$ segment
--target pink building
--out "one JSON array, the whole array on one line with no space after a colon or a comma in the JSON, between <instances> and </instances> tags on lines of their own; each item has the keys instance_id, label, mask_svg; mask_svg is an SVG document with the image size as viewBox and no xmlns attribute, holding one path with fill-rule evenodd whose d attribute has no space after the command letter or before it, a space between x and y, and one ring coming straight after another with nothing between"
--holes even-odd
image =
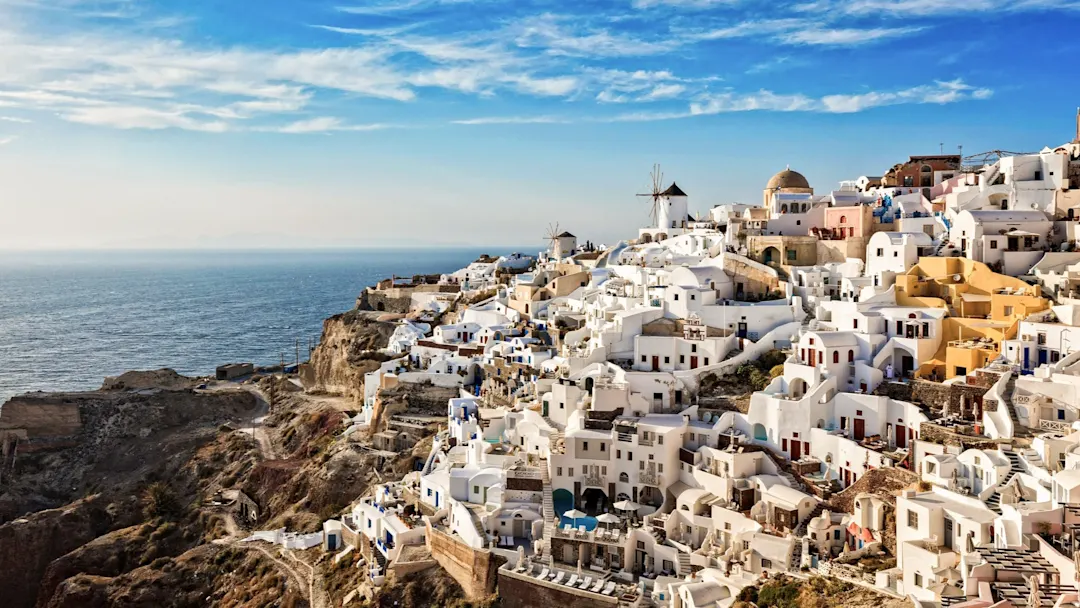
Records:
<instances>
[{"instance_id":1,"label":"pink building","mask_svg":"<svg viewBox=\"0 0 1080 608\"><path fill-rule=\"evenodd\" d=\"M835 240L856 237L869 237L873 231L873 225L872 208L866 204L856 206L831 207L825 210L825 226L821 229L820 238Z\"/></svg>"}]
</instances>

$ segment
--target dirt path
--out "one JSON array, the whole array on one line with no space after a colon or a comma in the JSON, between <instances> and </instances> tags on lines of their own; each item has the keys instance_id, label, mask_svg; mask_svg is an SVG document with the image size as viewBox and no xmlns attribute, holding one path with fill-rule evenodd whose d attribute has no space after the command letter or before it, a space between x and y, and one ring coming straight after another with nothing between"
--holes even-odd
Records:
<instances>
[{"instance_id":1,"label":"dirt path","mask_svg":"<svg viewBox=\"0 0 1080 608\"><path fill-rule=\"evenodd\" d=\"M259 389L252 387L244 387L256 398L257 404L257 410L253 415L251 421L251 425L248 427L259 448L260 452L264 459L277 459L277 453L264 427L264 423L269 412L269 403L265 397Z\"/></svg>"}]
</instances>

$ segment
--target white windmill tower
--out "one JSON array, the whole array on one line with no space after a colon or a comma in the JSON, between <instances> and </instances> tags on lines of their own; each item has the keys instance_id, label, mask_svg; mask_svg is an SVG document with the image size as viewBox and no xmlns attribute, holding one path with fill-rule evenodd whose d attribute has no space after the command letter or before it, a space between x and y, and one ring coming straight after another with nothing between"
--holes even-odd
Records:
<instances>
[{"instance_id":1,"label":"white windmill tower","mask_svg":"<svg viewBox=\"0 0 1080 608\"><path fill-rule=\"evenodd\" d=\"M687 228L688 212L687 195L674 182L667 188L663 189L663 174L660 169L660 164L655 164L651 175L651 191L636 196L650 197L651 201L650 215L653 221L653 227L661 234L672 236L680 234Z\"/></svg>"},{"instance_id":2,"label":"white windmill tower","mask_svg":"<svg viewBox=\"0 0 1080 608\"><path fill-rule=\"evenodd\" d=\"M549 244L548 250L556 261L572 254L577 247L576 236L566 231L560 232L559 223L549 224L548 231L545 239Z\"/></svg>"}]
</instances>

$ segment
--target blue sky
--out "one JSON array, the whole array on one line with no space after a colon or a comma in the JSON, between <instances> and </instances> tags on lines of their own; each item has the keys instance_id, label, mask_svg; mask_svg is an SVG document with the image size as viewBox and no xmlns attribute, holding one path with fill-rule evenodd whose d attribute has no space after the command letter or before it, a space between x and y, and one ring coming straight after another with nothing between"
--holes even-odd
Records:
<instances>
[{"instance_id":1,"label":"blue sky","mask_svg":"<svg viewBox=\"0 0 1080 608\"><path fill-rule=\"evenodd\" d=\"M644 188L654 161L689 193L692 210L732 201L757 202L770 175L790 164L822 191L863 174L878 174L910 154L999 149L1033 150L1072 139L1080 90L1069 72L1079 49L1080 2L1065 0L968 0L961 6L934 0L557 0L243 1L173 0L0 0L0 248L405 246L476 244L538 246L549 221L601 242L628 236L647 220L647 206L632 195Z\"/></svg>"}]
</instances>

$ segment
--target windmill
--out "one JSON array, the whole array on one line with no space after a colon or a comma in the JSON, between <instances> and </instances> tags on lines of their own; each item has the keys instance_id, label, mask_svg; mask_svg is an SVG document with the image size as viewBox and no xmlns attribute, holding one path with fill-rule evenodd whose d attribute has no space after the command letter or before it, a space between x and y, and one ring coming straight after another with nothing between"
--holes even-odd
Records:
<instances>
[{"instance_id":1,"label":"windmill","mask_svg":"<svg viewBox=\"0 0 1080 608\"><path fill-rule=\"evenodd\" d=\"M561 255L559 238L560 232L559 225L557 222L553 224L549 224L547 234L545 239L549 244L549 250L556 259L561 259Z\"/></svg>"},{"instance_id":2,"label":"windmill","mask_svg":"<svg viewBox=\"0 0 1080 608\"><path fill-rule=\"evenodd\" d=\"M653 225L659 227L659 214L662 194L663 174L660 169L660 164L654 164L653 170L650 174L651 184L651 192L638 194L635 196L644 197L651 197L652 201L650 215L653 221Z\"/></svg>"}]
</instances>

